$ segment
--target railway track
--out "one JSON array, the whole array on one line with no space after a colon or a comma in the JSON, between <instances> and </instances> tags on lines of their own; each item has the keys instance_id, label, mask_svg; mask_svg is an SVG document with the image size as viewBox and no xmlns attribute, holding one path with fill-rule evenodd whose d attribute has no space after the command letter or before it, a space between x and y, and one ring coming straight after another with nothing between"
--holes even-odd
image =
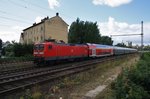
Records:
<instances>
[{"instance_id":1,"label":"railway track","mask_svg":"<svg viewBox=\"0 0 150 99\"><path fill-rule=\"evenodd\" d=\"M3 78L1 77L11 75L18 74L25 72L30 72L35 70L33 69L37 69L44 68L46 67L36 67L33 63L33 61L31 64L27 64L23 66L13 66L5 67L5 70L4 68L0 66L0 78ZM49 68L47 69L58 69L55 67L61 68L59 67L63 67L66 65L58 65L54 64L56 65L52 66ZM72 62L70 65L73 64ZM69 65L68 62L67 64Z\"/></svg>"},{"instance_id":2,"label":"railway track","mask_svg":"<svg viewBox=\"0 0 150 99\"><path fill-rule=\"evenodd\" d=\"M30 67L18 69L10 70L2 71L4 72L0 73L0 82L2 78L6 78L9 79L6 77L13 77L20 76L24 76L29 74L36 73L43 71L49 70L53 70L61 68L63 68L69 65L70 64L65 65L56 65L48 67L32 67L34 66Z\"/></svg>"},{"instance_id":3,"label":"railway track","mask_svg":"<svg viewBox=\"0 0 150 99\"><path fill-rule=\"evenodd\" d=\"M0 64L0 73L6 72L9 71L19 70L27 68L33 67L33 61L29 61L27 62L23 62L17 63L19 62L15 63L13 63L9 64L11 63L5 64Z\"/></svg>"},{"instance_id":4,"label":"railway track","mask_svg":"<svg viewBox=\"0 0 150 99\"><path fill-rule=\"evenodd\" d=\"M83 71L87 70L93 67L92 64L96 64L105 61L112 60L118 58L120 58L120 56L118 56L114 58L114 57L105 58L92 60L85 61L77 63L67 64L55 67L38 68L29 70L22 72L10 73L12 74L0 76L0 96L3 95L4 95L10 92L14 92L16 90L21 89L27 87L29 87L33 85L42 83L48 81L54 80L54 79L68 75L69 75Z\"/></svg>"},{"instance_id":5,"label":"railway track","mask_svg":"<svg viewBox=\"0 0 150 99\"><path fill-rule=\"evenodd\" d=\"M61 68L56 68L58 69L54 68L53 69L51 68L35 69L34 69L30 71L27 71L22 73L16 74L17 73L1 77L0 80L0 94L4 94L9 92L12 91L26 87L31 86L35 84L37 84L54 79L68 75L83 71L84 70L86 70L92 67L88 65L90 65L104 61L104 59L100 61L100 59L96 59L98 60L94 60L86 61L70 65L65 65L65 66Z\"/></svg>"}]
</instances>

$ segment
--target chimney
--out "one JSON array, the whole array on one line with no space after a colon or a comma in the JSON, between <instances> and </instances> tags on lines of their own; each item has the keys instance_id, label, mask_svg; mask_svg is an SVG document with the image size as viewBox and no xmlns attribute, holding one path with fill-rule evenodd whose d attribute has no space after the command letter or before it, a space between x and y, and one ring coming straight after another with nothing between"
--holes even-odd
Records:
<instances>
[{"instance_id":1,"label":"chimney","mask_svg":"<svg viewBox=\"0 0 150 99\"><path fill-rule=\"evenodd\" d=\"M33 26L37 24L35 23L37 22L33 23Z\"/></svg>"},{"instance_id":2,"label":"chimney","mask_svg":"<svg viewBox=\"0 0 150 99\"><path fill-rule=\"evenodd\" d=\"M21 37L24 38L24 33L21 33Z\"/></svg>"},{"instance_id":3,"label":"chimney","mask_svg":"<svg viewBox=\"0 0 150 99\"><path fill-rule=\"evenodd\" d=\"M59 13L56 13L56 16L59 16Z\"/></svg>"}]
</instances>

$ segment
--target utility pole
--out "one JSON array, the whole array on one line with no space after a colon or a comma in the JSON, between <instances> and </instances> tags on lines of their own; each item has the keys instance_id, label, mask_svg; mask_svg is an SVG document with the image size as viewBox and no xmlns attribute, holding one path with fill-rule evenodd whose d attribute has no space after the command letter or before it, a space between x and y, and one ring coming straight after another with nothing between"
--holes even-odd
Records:
<instances>
[{"instance_id":1,"label":"utility pole","mask_svg":"<svg viewBox=\"0 0 150 99\"><path fill-rule=\"evenodd\" d=\"M128 34L116 35L110 35L110 37L115 36L130 36L141 35L141 46L140 50L142 51L143 49L143 45L144 47L143 42L143 34L144 36L143 29L143 21L141 21L141 33L139 34Z\"/></svg>"},{"instance_id":2,"label":"utility pole","mask_svg":"<svg viewBox=\"0 0 150 99\"><path fill-rule=\"evenodd\" d=\"M141 52L143 49L143 21L141 21Z\"/></svg>"}]
</instances>

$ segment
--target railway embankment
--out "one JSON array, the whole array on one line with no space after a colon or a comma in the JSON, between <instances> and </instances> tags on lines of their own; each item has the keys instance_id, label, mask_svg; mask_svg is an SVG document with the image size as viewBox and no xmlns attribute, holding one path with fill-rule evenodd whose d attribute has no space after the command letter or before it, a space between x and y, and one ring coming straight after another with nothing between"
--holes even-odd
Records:
<instances>
[{"instance_id":1,"label":"railway embankment","mask_svg":"<svg viewBox=\"0 0 150 99\"><path fill-rule=\"evenodd\" d=\"M134 66L138 61L139 59L139 55L135 54L137 55L127 55L121 58L120 58L113 60L105 61L101 63L95 64L94 68L93 65L89 70L78 73L73 75L60 78L56 81L55 82L42 85L35 86L33 89L24 92L24 95L21 96L22 99L24 99L25 96L28 96L32 97L33 99L39 97L41 98L39 99L54 99L58 98L59 99L60 97L63 99L82 99L86 98L93 99L97 97L97 94L99 97L99 93L103 93L110 85L113 80L119 75L123 68L128 67ZM97 89L100 88L101 90ZM89 92L94 92L92 93ZM88 94L89 93L90 93L90 95ZM28 95L27 94L28 92Z\"/></svg>"}]
</instances>

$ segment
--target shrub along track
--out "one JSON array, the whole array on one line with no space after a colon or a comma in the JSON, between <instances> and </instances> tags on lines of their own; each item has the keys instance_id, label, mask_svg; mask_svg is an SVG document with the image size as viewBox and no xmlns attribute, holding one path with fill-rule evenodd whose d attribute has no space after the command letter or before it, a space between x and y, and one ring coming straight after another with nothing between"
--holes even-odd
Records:
<instances>
[{"instance_id":1,"label":"shrub along track","mask_svg":"<svg viewBox=\"0 0 150 99\"><path fill-rule=\"evenodd\" d=\"M94 67L90 65L92 65L98 63L100 63L104 61L115 60L113 59L124 57L124 55L122 56L108 57L97 59L84 61L82 62L67 64L58 66L58 65L51 67L40 68L36 68L29 70L27 70L19 72L19 71L15 73L11 73L7 75L0 76L0 96L2 96L11 93L9 92L14 92L18 89L23 89L21 88L29 87L33 85L42 83L44 82L53 80L57 78L69 75L83 71L87 70Z\"/></svg>"}]
</instances>

